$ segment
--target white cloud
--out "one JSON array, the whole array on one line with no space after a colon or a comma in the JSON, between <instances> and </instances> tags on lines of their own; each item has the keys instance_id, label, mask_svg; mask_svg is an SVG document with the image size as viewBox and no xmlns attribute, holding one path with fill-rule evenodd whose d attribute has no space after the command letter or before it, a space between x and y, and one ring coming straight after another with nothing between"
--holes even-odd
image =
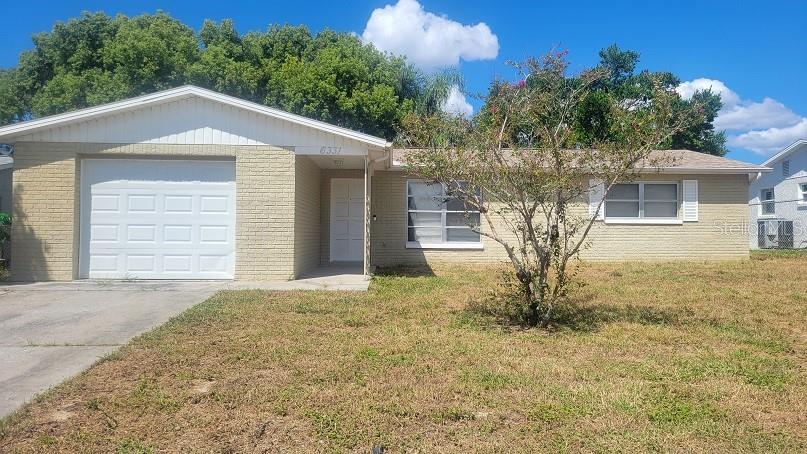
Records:
<instances>
[{"instance_id":1,"label":"white cloud","mask_svg":"<svg viewBox=\"0 0 807 454\"><path fill-rule=\"evenodd\" d=\"M375 9L372 13L361 36L363 41L372 43L380 50L406 56L409 61L427 70L458 65L460 58L467 61L493 59L498 55L499 46L497 37L484 22L473 25L466 25L426 11L417 0L399 0L397 4Z\"/></svg>"},{"instance_id":2,"label":"white cloud","mask_svg":"<svg viewBox=\"0 0 807 454\"><path fill-rule=\"evenodd\" d=\"M769 156L781 150L787 146L798 140L807 138L807 118L802 118L799 122L794 125L788 127L780 128L775 127L763 130L750 131L736 136L729 137L728 142L729 145L750 150L759 154Z\"/></svg>"},{"instance_id":3,"label":"white cloud","mask_svg":"<svg viewBox=\"0 0 807 454\"><path fill-rule=\"evenodd\" d=\"M803 118L796 114L781 103L771 98L764 98L762 102L754 102L746 101L721 109L715 123L715 127L720 130L742 130L762 128L772 128L789 126L797 123Z\"/></svg>"},{"instance_id":4,"label":"white cloud","mask_svg":"<svg viewBox=\"0 0 807 454\"><path fill-rule=\"evenodd\" d=\"M710 89L720 95L723 106L714 122L716 130L725 130L729 133L727 142L731 146L747 149L760 154L770 155L798 139L807 137L807 118L797 114L780 102L766 97L760 102L743 99L719 80L700 78L681 83L675 90L684 98L689 99L697 91Z\"/></svg>"},{"instance_id":5,"label":"white cloud","mask_svg":"<svg viewBox=\"0 0 807 454\"><path fill-rule=\"evenodd\" d=\"M456 85L451 87L448 97L441 107L445 112L468 117L473 113L473 106L467 102L465 95L460 91L458 86Z\"/></svg>"},{"instance_id":6,"label":"white cloud","mask_svg":"<svg viewBox=\"0 0 807 454\"><path fill-rule=\"evenodd\" d=\"M709 90L720 95L722 101L725 107L733 106L739 103L740 99L738 95L727 87L722 81L703 78L699 78L691 81L687 81L680 84L676 89L680 96L686 99L691 98L696 91L702 91Z\"/></svg>"}]
</instances>

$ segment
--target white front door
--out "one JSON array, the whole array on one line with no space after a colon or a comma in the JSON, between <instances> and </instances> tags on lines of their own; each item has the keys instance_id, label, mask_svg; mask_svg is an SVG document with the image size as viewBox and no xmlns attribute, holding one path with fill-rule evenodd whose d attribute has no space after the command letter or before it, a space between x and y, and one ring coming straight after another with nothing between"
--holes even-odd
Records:
<instances>
[{"instance_id":1,"label":"white front door","mask_svg":"<svg viewBox=\"0 0 807 454\"><path fill-rule=\"evenodd\" d=\"M82 161L82 181L80 278L185 279L232 279L234 274L235 254L235 166L233 161L202 161L91 159Z\"/></svg>"},{"instance_id":2,"label":"white front door","mask_svg":"<svg viewBox=\"0 0 807 454\"><path fill-rule=\"evenodd\" d=\"M362 261L364 248L364 183L362 179L333 178L331 184L330 248L330 261Z\"/></svg>"}]
</instances>

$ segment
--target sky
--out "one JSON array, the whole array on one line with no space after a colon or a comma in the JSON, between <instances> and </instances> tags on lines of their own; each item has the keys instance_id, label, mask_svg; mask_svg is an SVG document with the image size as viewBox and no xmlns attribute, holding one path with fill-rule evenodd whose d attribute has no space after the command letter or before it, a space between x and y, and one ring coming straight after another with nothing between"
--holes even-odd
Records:
<instances>
[{"instance_id":1,"label":"sky","mask_svg":"<svg viewBox=\"0 0 807 454\"><path fill-rule=\"evenodd\" d=\"M535 1L417 0L276 2L272 1L228 2L205 0L183 1L79 1L63 0L56 2L4 2L4 17L14 17L0 28L0 67L14 66L21 52L32 47L31 35L51 29L54 23L78 16L83 11L103 11L109 14L135 15L163 10L197 30L205 19L233 19L239 31L265 30L270 23L304 24L314 32L325 28L354 33L383 50L403 55L425 71L455 66L466 79L465 92L454 90L445 108L466 115L479 107L477 95L483 93L492 79L516 77L505 62L539 55L553 49L566 49L574 71L596 65L599 50L612 44L641 53L639 69L674 72L683 82L677 89L682 96L690 96L696 90L709 88L720 93L724 106L715 123L728 136L729 157L758 164L797 139L807 136L807 0L664 1Z\"/></svg>"}]
</instances>

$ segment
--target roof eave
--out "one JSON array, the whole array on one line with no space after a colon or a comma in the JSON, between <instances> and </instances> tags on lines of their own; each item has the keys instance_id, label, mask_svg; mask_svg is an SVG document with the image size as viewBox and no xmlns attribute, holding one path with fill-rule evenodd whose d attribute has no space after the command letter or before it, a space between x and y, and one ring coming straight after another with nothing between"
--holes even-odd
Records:
<instances>
[{"instance_id":1,"label":"roof eave","mask_svg":"<svg viewBox=\"0 0 807 454\"><path fill-rule=\"evenodd\" d=\"M794 151L801 146L807 145L807 139L799 139L776 154L763 163L762 165L767 167L774 163L780 159L788 155Z\"/></svg>"},{"instance_id":2,"label":"roof eave","mask_svg":"<svg viewBox=\"0 0 807 454\"><path fill-rule=\"evenodd\" d=\"M684 167L677 167L675 168L646 168L638 170L641 173L680 174L746 174L769 173L774 169L768 168L706 168ZM392 161L391 170L403 170L405 165L400 161Z\"/></svg>"},{"instance_id":3,"label":"roof eave","mask_svg":"<svg viewBox=\"0 0 807 454\"><path fill-rule=\"evenodd\" d=\"M677 167L673 168L653 168L641 169L645 172L652 172L668 174L748 174L767 173L773 170L770 168L708 168L686 167Z\"/></svg>"}]
</instances>

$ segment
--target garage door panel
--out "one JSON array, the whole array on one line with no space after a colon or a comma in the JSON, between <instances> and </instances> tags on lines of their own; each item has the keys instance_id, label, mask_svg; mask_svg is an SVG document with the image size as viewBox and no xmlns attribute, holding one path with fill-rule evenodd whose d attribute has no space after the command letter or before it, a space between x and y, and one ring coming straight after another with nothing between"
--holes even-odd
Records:
<instances>
[{"instance_id":1,"label":"garage door panel","mask_svg":"<svg viewBox=\"0 0 807 454\"><path fill-rule=\"evenodd\" d=\"M151 243L155 243L157 239L156 234L156 225L152 224L148 224L144 225L127 225L127 231L125 242L136 242L140 243L144 242Z\"/></svg>"},{"instance_id":2,"label":"garage door panel","mask_svg":"<svg viewBox=\"0 0 807 454\"><path fill-rule=\"evenodd\" d=\"M188 254L182 255L169 255L167 254L163 256L163 270L167 273L192 273L192 255Z\"/></svg>"},{"instance_id":3,"label":"garage door panel","mask_svg":"<svg viewBox=\"0 0 807 454\"><path fill-rule=\"evenodd\" d=\"M192 239L193 225L188 224L184 225L169 225L163 225L163 239L164 243L184 243L186 244L191 243Z\"/></svg>"},{"instance_id":4,"label":"garage door panel","mask_svg":"<svg viewBox=\"0 0 807 454\"><path fill-rule=\"evenodd\" d=\"M232 278L234 273L235 201L234 162L137 160L86 160L82 169L83 212L82 219L82 277L99 278L188 279Z\"/></svg>"},{"instance_id":5,"label":"garage door panel","mask_svg":"<svg viewBox=\"0 0 807 454\"><path fill-rule=\"evenodd\" d=\"M216 214L227 213L229 210L227 197L215 196L200 196L200 214Z\"/></svg>"},{"instance_id":6,"label":"garage door panel","mask_svg":"<svg viewBox=\"0 0 807 454\"><path fill-rule=\"evenodd\" d=\"M199 255L199 271L202 273L222 273L226 271L230 264L230 257L217 255Z\"/></svg>"},{"instance_id":7,"label":"garage door panel","mask_svg":"<svg viewBox=\"0 0 807 454\"><path fill-rule=\"evenodd\" d=\"M193 212L193 195L165 195L164 202L165 210L164 208L164 213L171 214L189 214Z\"/></svg>"},{"instance_id":8,"label":"garage door panel","mask_svg":"<svg viewBox=\"0 0 807 454\"><path fill-rule=\"evenodd\" d=\"M157 213L157 196L153 194L129 194L127 198L127 210L131 213Z\"/></svg>"},{"instance_id":9,"label":"garage door panel","mask_svg":"<svg viewBox=\"0 0 807 454\"><path fill-rule=\"evenodd\" d=\"M90 241L97 243L102 243L119 242L119 225L115 224L91 224Z\"/></svg>"},{"instance_id":10,"label":"garage door panel","mask_svg":"<svg viewBox=\"0 0 807 454\"><path fill-rule=\"evenodd\" d=\"M90 254L89 269L92 272L117 272L119 268L118 264L119 254Z\"/></svg>"},{"instance_id":11,"label":"garage door panel","mask_svg":"<svg viewBox=\"0 0 807 454\"><path fill-rule=\"evenodd\" d=\"M156 255L152 254L126 254L126 268L127 272L139 272L154 273L157 271L156 264Z\"/></svg>"},{"instance_id":12,"label":"garage door panel","mask_svg":"<svg viewBox=\"0 0 807 454\"><path fill-rule=\"evenodd\" d=\"M99 213L115 213L119 212L119 204L120 196L116 194L92 194L92 211Z\"/></svg>"},{"instance_id":13,"label":"garage door panel","mask_svg":"<svg viewBox=\"0 0 807 454\"><path fill-rule=\"evenodd\" d=\"M226 244L230 236L228 226L224 225L203 225L199 227L200 233L200 243L215 244Z\"/></svg>"}]
</instances>

